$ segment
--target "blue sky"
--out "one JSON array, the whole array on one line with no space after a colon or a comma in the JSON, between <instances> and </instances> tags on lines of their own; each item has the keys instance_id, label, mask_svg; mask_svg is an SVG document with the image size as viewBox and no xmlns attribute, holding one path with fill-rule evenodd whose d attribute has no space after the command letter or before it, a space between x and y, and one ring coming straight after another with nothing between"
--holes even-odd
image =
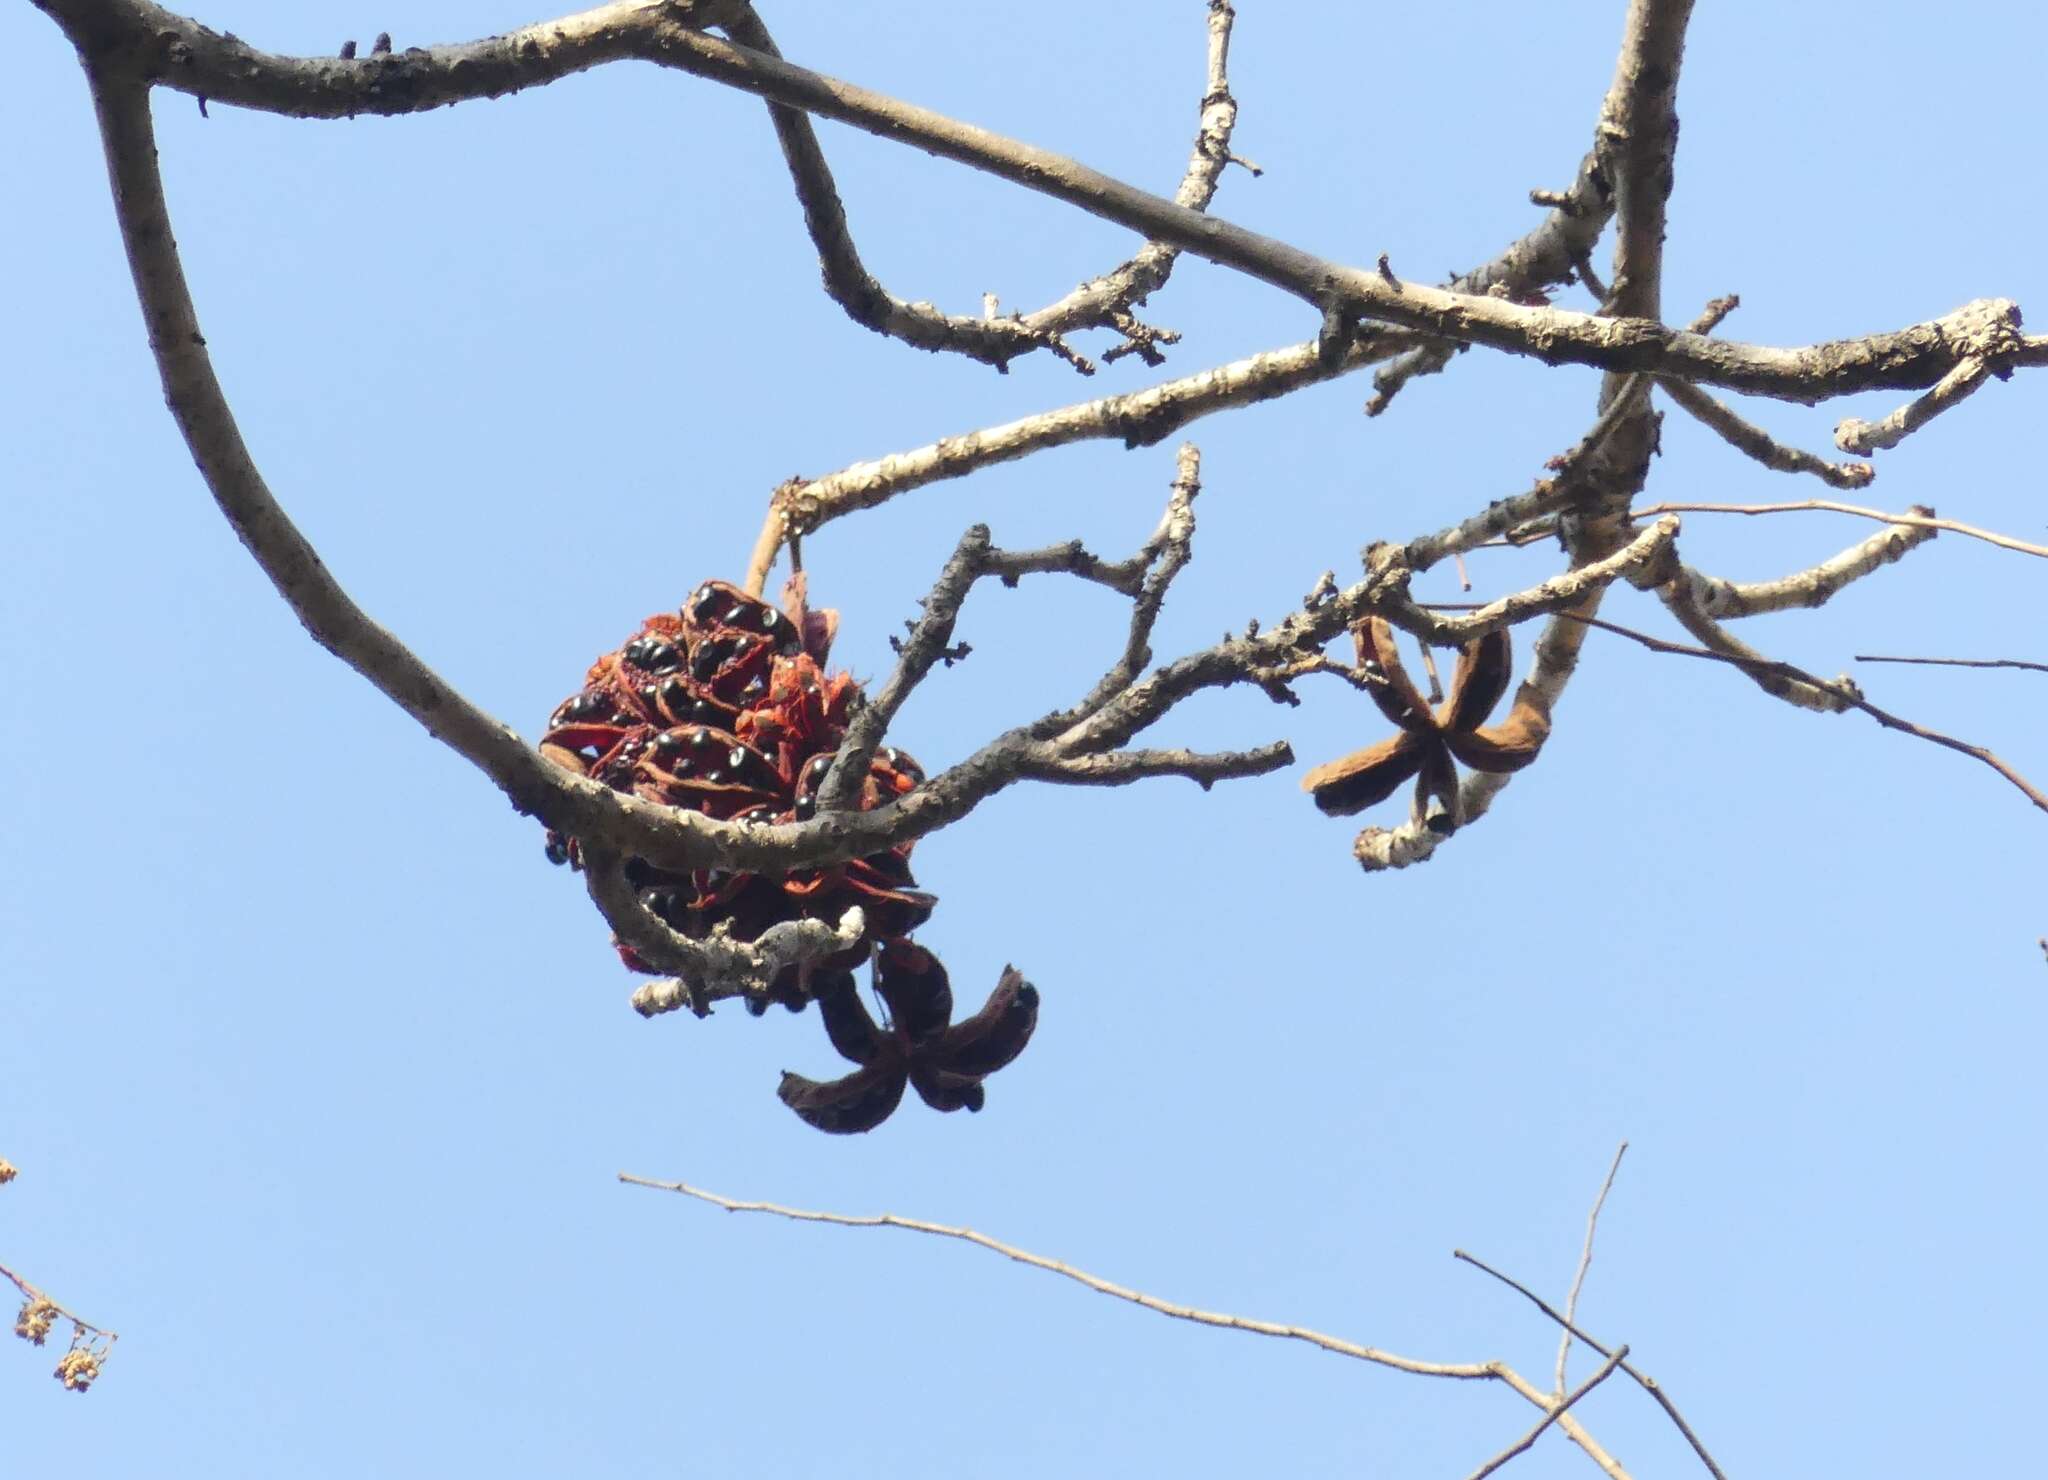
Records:
<instances>
[{"instance_id":1,"label":"blue sky","mask_svg":"<svg viewBox=\"0 0 2048 1480\"><path fill-rule=\"evenodd\" d=\"M1449 1258L1460 1246L1559 1296L1614 1145L1630 1139L1581 1315L1667 1385L1729 1472L2011 1472L2032 1460L2041 1350L2043 818L1986 768L1871 725L1776 707L1730 671L1595 636L1541 762L1425 869L1366 878L1288 774L1216 789L1013 790L917 849L917 874L943 901L923 933L969 992L1014 960L1045 993L1039 1036L972 1119L909 1107L869 1138L820 1137L775 1102L776 1073L835 1062L811 1017L643 1022L582 890L542 859L540 829L301 632L214 511L163 408L120 256L81 77L47 18L22 4L0 13L12 203L0 631L15 768L0 875L0 1152L24 1172L0 1197L0 1258L124 1338L100 1386L73 1398L19 1342L0 1346L0 1412L19 1473L180 1476L1299 1473L1463 1475L1532 1421L1513 1396L1166 1321L971 1250L894 1233L790 1227L616 1184L620 1170L807 1206L961 1222L1158 1294L1443 1360L1505 1359L1542 1381L1556 1343L1520 1299ZM618 66L525 96L407 119L307 124L159 97L166 183L209 344L270 484L357 599L467 693L532 736L590 659L708 576L738 577L774 483L1309 337L1298 303L1187 262L1149 312L1186 335L1163 372L1124 362L1088 382L1047 358L995 373L875 339L826 300L760 104L683 76ZM1984 64L2048 46L2032 8L1967 4L1937 30L1918 6L1702 6L1687 54L1665 294L1673 318L1735 290L1731 336L1787 345L1899 326L1989 294L2048 302L2036 100ZM1623 8L1245 4L1232 57L1241 149L1268 173L1227 176L1217 212L1315 250L1428 278L1488 257L1535 218L1526 191L1569 182L1610 72ZM1320 571L1526 486L1586 425L1597 377L1473 352L1369 422L1360 377L1193 428L1205 458L1197 547L1155 643L1169 655L1290 607ZM966 9L916 1L873 13L799 4L767 15L789 57L1171 190L1201 89L1200 4ZM1859 651L2046 658L2036 565L1947 535L1818 611L1746 624L1759 644L2048 777L2040 675L1854 666ZM809 543L815 593L843 613L838 658L866 677L968 522L1017 547L1071 537L1122 554L1151 529L1172 474L1172 446L1073 448L916 493ZM868 263L901 297L1035 307L1124 256L1128 235L927 157L826 125L823 133ZM976 652L919 691L894 737L932 767L1083 688L1119 640L1107 597L1048 582L976 594L960 630ZM2040 379L2018 375L1883 456L1869 497L2039 538ZM221 0L202 18L271 49L322 54L391 26L400 47L502 31L533 17L479 0L379 12ZM1238 693L1193 705L1171 735L1211 746L1289 737L1308 764L1374 739L1377 714L1334 684L1287 712ZM1686 524L1687 559L1738 580L1782 574L1863 538L1869 525L1816 515ZM1757 502L1826 492L1757 468L1672 412L1651 496ZM1691 1457L1645 1396L1617 1381L1587 1400L1585 1420L1638 1476L1685 1473ZM1877 399L1745 410L1807 448ZM1541 578L1547 551L1471 560L1482 594ZM1593 1473L1553 1435L1514 1473ZM1624 592L1606 614L1662 632L1654 601Z\"/></svg>"}]
</instances>

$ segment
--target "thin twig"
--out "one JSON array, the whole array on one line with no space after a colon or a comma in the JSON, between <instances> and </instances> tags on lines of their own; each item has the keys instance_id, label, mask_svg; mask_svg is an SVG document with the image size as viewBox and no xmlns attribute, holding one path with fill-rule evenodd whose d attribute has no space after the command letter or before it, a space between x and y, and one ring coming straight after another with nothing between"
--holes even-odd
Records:
<instances>
[{"instance_id":1,"label":"thin twig","mask_svg":"<svg viewBox=\"0 0 2048 1480\"><path fill-rule=\"evenodd\" d=\"M1657 1401L1716 1480L1726 1480L1725 1474L1658 1382L1632 1365L1622 1360L1619 1368ZM1604 1357L1612 1357L1614 1352L1568 1321L1558 1312L1526 1286L1461 1249L1452 1251L1454 1258L1471 1265L1524 1296L1546 1316L1563 1327L1581 1342Z\"/></svg>"},{"instance_id":2,"label":"thin twig","mask_svg":"<svg viewBox=\"0 0 2048 1480\"><path fill-rule=\"evenodd\" d=\"M1023 1264L1061 1276L1094 1291L1173 1318L1199 1324L1300 1341L1325 1351L1419 1375L1464 1379L1495 1379L1494 1363L1446 1364L1405 1357L1298 1326L1204 1310L1168 1301L1101 1278L1063 1262L1014 1246L972 1229L885 1213L858 1215L800 1209L769 1202L732 1199L679 1181L659 1181L621 1172L618 1179L625 1184L679 1193L731 1212L762 1213L797 1221L845 1227L890 1227L966 1242Z\"/></svg>"},{"instance_id":3,"label":"thin twig","mask_svg":"<svg viewBox=\"0 0 2048 1480\"><path fill-rule=\"evenodd\" d=\"M1577 1302L1592 1262L1597 1223L1628 1146L1625 1140L1620 1143L1587 1218L1585 1237L1579 1262L1569 1290L1565 1309L1568 1320L1575 1319ZM1556 1367L1555 1390L1561 1395L1565 1388L1571 1333L1568 1327L1561 1335Z\"/></svg>"},{"instance_id":4,"label":"thin twig","mask_svg":"<svg viewBox=\"0 0 2048 1480\"><path fill-rule=\"evenodd\" d=\"M1936 657L1912 657L1857 654L1854 661L1978 668L1994 668L2017 669L2048 673L2048 663L2009 659L1988 660Z\"/></svg>"},{"instance_id":5,"label":"thin twig","mask_svg":"<svg viewBox=\"0 0 2048 1480\"><path fill-rule=\"evenodd\" d=\"M1841 698L1841 707L1860 710L1887 727L1971 757L1994 769L2039 809L2048 813L2048 797L1994 752L1908 721L1869 702L1846 680L1828 681L1783 660L1742 658L1670 641L1603 620L1560 612L1559 616L1628 638L1656 652L1707 659L1750 671L1814 686Z\"/></svg>"},{"instance_id":6,"label":"thin twig","mask_svg":"<svg viewBox=\"0 0 2048 1480\"><path fill-rule=\"evenodd\" d=\"M617 1179L623 1184L673 1192L734 1213L760 1213L797 1221L844 1227L890 1227L968 1243L1022 1264L1055 1274L1097 1292L1166 1316L1195 1324L1302 1342L1330 1353L1417 1375L1455 1379L1502 1381L1556 1423L1613 1480L1627 1480L1627 1473L1551 1395L1544 1394L1511 1367L1499 1361L1456 1364L1425 1361L1358 1344L1304 1327L1205 1310L1172 1302L1095 1276L1075 1267L998 1240L976 1230L889 1214L853 1215L795 1208L769 1202L732 1199L680 1181L662 1181L621 1172Z\"/></svg>"},{"instance_id":7,"label":"thin twig","mask_svg":"<svg viewBox=\"0 0 2048 1480\"><path fill-rule=\"evenodd\" d=\"M2035 557L2048 558L2048 546L2034 544L1949 519L1913 513L1897 513L1828 500L1807 500L1792 502L1748 504L1681 502L1662 502L1631 510L1630 518L1641 518L1670 513L1723 513L1749 516L1791 512L1814 511L1841 513L1887 523L1952 532Z\"/></svg>"},{"instance_id":8,"label":"thin twig","mask_svg":"<svg viewBox=\"0 0 2048 1480\"><path fill-rule=\"evenodd\" d=\"M1532 1447L1546 1430L1617 1369L1626 1357L1630 1347L1623 1343L1588 1380L1568 1396L1563 1396L1560 1388L1560 1401L1548 1412L1521 1438L1474 1471L1469 1480L1483 1480Z\"/></svg>"}]
</instances>

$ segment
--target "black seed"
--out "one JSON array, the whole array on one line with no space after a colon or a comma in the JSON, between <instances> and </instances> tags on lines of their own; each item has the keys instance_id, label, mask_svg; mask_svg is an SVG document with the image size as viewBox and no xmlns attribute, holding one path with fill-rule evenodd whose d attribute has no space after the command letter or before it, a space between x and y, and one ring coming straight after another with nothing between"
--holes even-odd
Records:
<instances>
[{"instance_id":1,"label":"black seed","mask_svg":"<svg viewBox=\"0 0 2048 1480\"><path fill-rule=\"evenodd\" d=\"M816 814L816 801L814 797L807 795L797 797L792 811L797 821L808 821Z\"/></svg>"},{"instance_id":2,"label":"black seed","mask_svg":"<svg viewBox=\"0 0 2048 1480\"><path fill-rule=\"evenodd\" d=\"M760 620L760 624L764 632L773 633L782 618L779 612L771 607L764 608Z\"/></svg>"},{"instance_id":3,"label":"black seed","mask_svg":"<svg viewBox=\"0 0 2048 1480\"><path fill-rule=\"evenodd\" d=\"M700 727L691 733L689 743L696 748L702 748L713 743L713 738L708 728Z\"/></svg>"},{"instance_id":4,"label":"black seed","mask_svg":"<svg viewBox=\"0 0 2048 1480\"><path fill-rule=\"evenodd\" d=\"M557 865L565 864L570 857L566 843L557 835L550 833L547 838L545 848L545 855L550 863Z\"/></svg>"},{"instance_id":5,"label":"black seed","mask_svg":"<svg viewBox=\"0 0 2048 1480\"><path fill-rule=\"evenodd\" d=\"M715 586L707 584L697 591L690 600L689 607L690 614L700 621L707 620L707 610L717 598L718 592Z\"/></svg>"},{"instance_id":6,"label":"black seed","mask_svg":"<svg viewBox=\"0 0 2048 1480\"><path fill-rule=\"evenodd\" d=\"M664 756L672 758L676 753L681 751L684 743L680 734L675 731L665 731L654 740L653 745L654 750Z\"/></svg>"},{"instance_id":7,"label":"black seed","mask_svg":"<svg viewBox=\"0 0 2048 1480\"><path fill-rule=\"evenodd\" d=\"M690 657L690 670L693 676L699 679L707 679L723 667L731 653L733 645L721 640L714 640L699 644Z\"/></svg>"},{"instance_id":8,"label":"black seed","mask_svg":"<svg viewBox=\"0 0 2048 1480\"><path fill-rule=\"evenodd\" d=\"M673 892L664 890L647 892L643 897L643 904L656 915L666 917L675 909L676 898Z\"/></svg>"},{"instance_id":9,"label":"black seed","mask_svg":"<svg viewBox=\"0 0 2048 1480\"><path fill-rule=\"evenodd\" d=\"M681 710L689 700L690 690L684 682L677 678L669 678L660 683L658 691L659 697L671 716L679 718Z\"/></svg>"}]
</instances>

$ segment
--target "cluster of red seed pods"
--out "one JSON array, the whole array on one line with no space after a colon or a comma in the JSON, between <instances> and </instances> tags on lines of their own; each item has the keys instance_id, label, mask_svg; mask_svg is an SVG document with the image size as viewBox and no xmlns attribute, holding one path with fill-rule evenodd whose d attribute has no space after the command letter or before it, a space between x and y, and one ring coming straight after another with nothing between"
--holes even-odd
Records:
<instances>
[{"instance_id":1,"label":"cluster of red seed pods","mask_svg":"<svg viewBox=\"0 0 2048 1480\"><path fill-rule=\"evenodd\" d=\"M834 613L808 610L797 585L786 611L719 580L697 587L679 612L652 615L628 642L591 665L581 690L556 708L539 747L551 761L646 800L741 824L807 820L861 693L854 678L824 668L836 624ZM685 937L705 939L718 924L748 942L778 922L809 917L837 922L849 906L860 905L868 926L860 941L827 961L787 969L747 1006L758 1014L772 1000L798 1011L815 997L834 1045L861 1068L843 1080L820 1083L785 1074L782 1097L809 1123L837 1133L870 1130L893 1110L907 1082L936 1109L981 1108L980 1079L1020 1053L1035 1026L1037 991L1009 970L985 1009L961 1024L951 1024L951 992L942 966L907 939L931 914L936 899L915 886L907 843L842 864L775 875L708 869L677 873L629 859L626 875L647 907ZM925 778L914 759L885 747L873 757L856 803L864 811L914 790ZM852 972L877 954L876 986L890 1016L887 1029L876 1027L857 995ZM557 863L580 861L576 842L550 832L547 853ZM620 956L635 971L656 969L621 943Z\"/></svg>"}]
</instances>

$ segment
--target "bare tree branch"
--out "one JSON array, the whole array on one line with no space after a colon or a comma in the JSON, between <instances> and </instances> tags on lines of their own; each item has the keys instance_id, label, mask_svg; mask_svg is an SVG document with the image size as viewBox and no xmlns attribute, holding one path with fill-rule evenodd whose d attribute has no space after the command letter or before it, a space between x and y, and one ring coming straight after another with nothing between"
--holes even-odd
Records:
<instances>
[{"instance_id":1,"label":"bare tree branch","mask_svg":"<svg viewBox=\"0 0 2048 1480\"><path fill-rule=\"evenodd\" d=\"M1994 373L2004 379L2003 354L2023 343L2015 324L1994 322L1987 331L1987 346L1980 356L1962 360L1926 393L1908 402L1875 424L1853 417L1840 422L1835 433L1836 444L1843 450L1862 457L1894 446L1938 415L1972 395Z\"/></svg>"},{"instance_id":2,"label":"bare tree branch","mask_svg":"<svg viewBox=\"0 0 2048 1480\"><path fill-rule=\"evenodd\" d=\"M1469 1480L1483 1480L1529 1449L1551 1425L1565 1416L1581 1399L1606 1380L1626 1357L1629 1349L1625 1343L1585 1382L1567 1396L1560 1389L1559 1401L1526 1434L1473 1472Z\"/></svg>"},{"instance_id":3,"label":"bare tree branch","mask_svg":"<svg viewBox=\"0 0 2048 1480\"><path fill-rule=\"evenodd\" d=\"M1553 1421L1613 1480L1627 1480L1627 1473L1583 1428L1562 1404L1502 1362L1442 1363L1411 1358L1335 1337L1304 1327L1211 1311L1167 1301L996 1239L972 1229L889 1214L855 1215L800 1209L773 1203L732 1199L680 1181L660 1181L622 1172L617 1180L628 1185L673 1192L733 1213L759 1213L795 1221L856 1228L894 1228L968 1243L1030 1267L1053 1273L1091 1290L1172 1318L1195 1324L1302 1342L1327 1352L1414 1375L1456 1379L1501 1381L1546 1414L1546 1426Z\"/></svg>"},{"instance_id":4,"label":"bare tree branch","mask_svg":"<svg viewBox=\"0 0 2048 1480\"><path fill-rule=\"evenodd\" d=\"M1543 359L1683 378L1808 403L1874 388L1923 389L1968 360L1996 352L2002 368L2048 363L2048 339L2017 336L2018 307L2007 300L1977 300L1939 319L1857 339L1788 349L1706 338L1625 312L1642 287L1617 284L1613 318L1443 290L1336 263L1149 193L1060 156L715 38L692 26L720 23L722 6L627 0L478 42L351 62L278 57L209 31L143 0L38 0L100 71L156 82L217 101L310 118L403 113L520 90L607 62L637 56L954 159L1274 286L1323 312L1334 304L1346 315ZM1642 54L1654 62L1684 7L1643 0ZM1654 123L1637 128L1618 112L1608 134L1621 130L1659 150ZM1652 182L1640 197L1661 222L1661 187ZM1654 274L1638 267L1638 282L1652 287ZM1633 73L1647 86L1657 78L1646 68Z\"/></svg>"},{"instance_id":5,"label":"bare tree branch","mask_svg":"<svg viewBox=\"0 0 2048 1480\"><path fill-rule=\"evenodd\" d=\"M1854 661L1966 667L1971 668L2006 668L2048 673L2048 663L2009 659L1986 660L1936 657L1906 657L1857 654Z\"/></svg>"},{"instance_id":6,"label":"bare tree branch","mask_svg":"<svg viewBox=\"0 0 2048 1480\"><path fill-rule=\"evenodd\" d=\"M1910 512L1897 513L1826 500L1808 500L1795 502L1748 504L1683 502L1660 502L1631 510L1632 520L1657 516L1667 513L1723 513L1753 516L1789 512L1816 511L1840 513L1873 520L1892 525L1953 532L2021 553L2048 559L2048 546L2038 545L1948 519L1934 517L1932 511L1918 506Z\"/></svg>"},{"instance_id":7,"label":"bare tree branch","mask_svg":"<svg viewBox=\"0 0 2048 1480\"><path fill-rule=\"evenodd\" d=\"M1255 404L1352 372L1414 341L1412 335L1386 334L1360 337L1334 365L1320 359L1314 341L1261 353L1144 389L1082 402L939 440L920 448L854 464L820 478L794 480L777 489L747 570L746 589L759 594L786 538L810 533L836 518L881 504L902 493L1055 447L1089 440L1118 439L1131 448L1156 444L1194 420L1224 410Z\"/></svg>"},{"instance_id":8,"label":"bare tree branch","mask_svg":"<svg viewBox=\"0 0 2048 1480\"><path fill-rule=\"evenodd\" d=\"M1613 1358L1615 1353L1572 1323L1524 1285L1463 1250L1453 1250L1453 1257L1474 1267L1524 1296L1545 1315L1602 1357ZM1725 1474L1656 1380L1624 1360L1617 1363L1621 1370L1653 1397L1685 1438L1715 1480L1727 1480Z\"/></svg>"},{"instance_id":9,"label":"bare tree branch","mask_svg":"<svg viewBox=\"0 0 2048 1480\"><path fill-rule=\"evenodd\" d=\"M1794 608L1818 608L1846 586L1897 560L1935 537L1938 531L1924 523L1901 524L1873 535L1828 560L1768 582L1736 583L1705 575L1689 566L1681 566L1678 580L1683 583L1685 600L1711 619L1730 620ZM1933 515L1931 509L1916 505L1910 513L1925 518Z\"/></svg>"},{"instance_id":10,"label":"bare tree branch","mask_svg":"<svg viewBox=\"0 0 2048 1480\"><path fill-rule=\"evenodd\" d=\"M1179 252L1163 243L1149 243L1127 262L1033 314L977 317L944 314L928 304L906 302L890 294L860 260L830 168L807 113L770 101L769 110L820 262L826 292L859 324L922 349L957 352L1005 371L1010 360L1037 349L1050 349L1085 374L1093 374L1094 364L1064 341L1063 334L1092 327L1117 327L1125 339L1109 356L1136 353L1155 366L1164 360L1154 346L1179 336L1137 324L1130 311L1165 283ZM1206 209L1228 160L1237 110L1227 80L1227 56L1233 11L1220 2L1210 8L1207 75L1199 133L1176 202L1194 211ZM780 59L781 53L758 14L744 4L722 25L737 44Z\"/></svg>"},{"instance_id":11,"label":"bare tree branch","mask_svg":"<svg viewBox=\"0 0 2048 1480\"><path fill-rule=\"evenodd\" d=\"M2048 813L2048 796L1992 751L1927 728L1890 713L1869 702L1847 677L1826 681L1788 662L1741 655L1752 651L1738 643L1741 654L1706 648L1692 648L1598 619L1577 618L1586 625L1622 635L1656 652L1722 661L1749 672L1761 685L1768 678L1805 686L1831 697L1834 702L1801 706L1837 712L1850 709L1861 711L1885 726L1969 756L1994 769L2038 808Z\"/></svg>"},{"instance_id":12,"label":"bare tree branch","mask_svg":"<svg viewBox=\"0 0 2048 1480\"><path fill-rule=\"evenodd\" d=\"M1591 1266L1598 1221L1629 1145L1625 1140L1620 1143L1588 1215L1584 1240L1579 1261L1569 1289L1566 1304L1566 1317L1568 1321L1576 1318L1577 1303ZM1554 1388L1560 1395L1565 1391L1572 1330L1568 1326L1561 1334L1557 1360Z\"/></svg>"},{"instance_id":13,"label":"bare tree branch","mask_svg":"<svg viewBox=\"0 0 2048 1480\"><path fill-rule=\"evenodd\" d=\"M1781 444L1720 401L1686 381L1660 377L1657 387L1696 419L1739 450L1773 471L1812 474L1833 487L1847 489L1867 486L1875 477L1875 468L1869 463L1832 463L1804 451Z\"/></svg>"}]
</instances>

